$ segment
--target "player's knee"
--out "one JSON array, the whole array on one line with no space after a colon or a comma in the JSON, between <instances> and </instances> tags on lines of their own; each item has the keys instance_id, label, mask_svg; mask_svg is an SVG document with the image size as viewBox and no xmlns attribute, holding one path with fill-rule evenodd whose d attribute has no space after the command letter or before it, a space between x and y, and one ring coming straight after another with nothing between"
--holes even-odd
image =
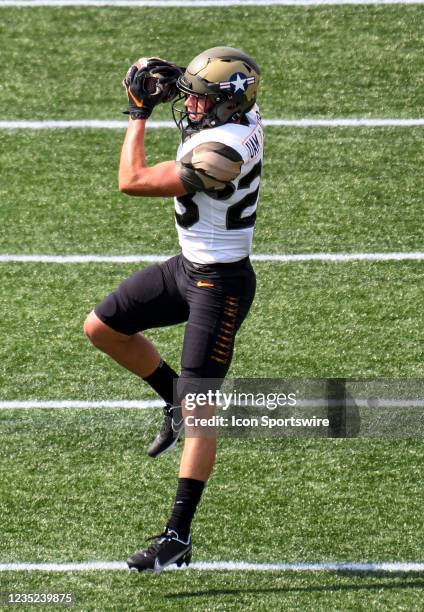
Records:
<instances>
[{"instance_id":1,"label":"player's knee","mask_svg":"<svg viewBox=\"0 0 424 612\"><path fill-rule=\"evenodd\" d=\"M84 323L83 329L86 336L95 347L103 351L108 353L117 347L125 345L132 341L133 336L119 333L101 321L97 316L93 310L87 317Z\"/></svg>"},{"instance_id":2,"label":"player's knee","mask_svg":"<svg viewBox=\"0 0 424 612\"><path fill-rule=\"evenodd\" d=\"M102 348L105 343L105 336L102 322L98 318L92 311L87 317L84 323L83 328L84 333L91 343L98 348Z\"/></svg>"}]
</instances>

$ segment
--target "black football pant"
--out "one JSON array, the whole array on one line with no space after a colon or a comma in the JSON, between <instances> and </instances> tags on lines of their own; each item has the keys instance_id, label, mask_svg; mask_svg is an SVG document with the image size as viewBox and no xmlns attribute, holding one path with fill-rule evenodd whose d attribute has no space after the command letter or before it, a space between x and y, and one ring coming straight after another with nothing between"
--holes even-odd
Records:
<instances>
[{"instance_id":1,"label":"black football pant","mask_svg":"<svg viewBox=\"0 0 424 612\"><path fill-rule=\"evenodd\" d=\"M167 326L186 322L181 360L181 373L177 387L178 401L188 392L206 392L210 387L210 378L219 381L225 377L231 362L236 334L247 314L253 301L256 285L255 274L248 257L235 263L203 265L195 264L178 254L161 264L155 264L140 270L125 280L95 308L96 315L107 325L119 332L129 335L151 328ZM218 389L221 383L215 382L213 387Z\"/></svg>"}]
</instances>

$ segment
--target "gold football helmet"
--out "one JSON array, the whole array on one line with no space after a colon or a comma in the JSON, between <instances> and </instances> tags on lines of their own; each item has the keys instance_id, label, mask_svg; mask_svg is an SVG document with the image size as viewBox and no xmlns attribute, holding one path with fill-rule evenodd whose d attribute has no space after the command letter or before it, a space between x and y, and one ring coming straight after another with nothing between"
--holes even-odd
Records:
<instances>
[{"instance_id":1,"label":"gold football helmet","mask_svg":"<svg viewBox=\"0 0 424 612\"><path fill-rule=\"evenodd\" d=\"M229 47L214 47L203 52L193 59L185 71L178 79L176 84L181 95L173 102L173 114L175 122L181 131L186 134L208 127L216 127L225 123L239 121L255 104L259 88L260 70L255 61L241 50ZM189 113L183 103L190 96L207 101L202 112Z\"/></svg>"}]
</instances>

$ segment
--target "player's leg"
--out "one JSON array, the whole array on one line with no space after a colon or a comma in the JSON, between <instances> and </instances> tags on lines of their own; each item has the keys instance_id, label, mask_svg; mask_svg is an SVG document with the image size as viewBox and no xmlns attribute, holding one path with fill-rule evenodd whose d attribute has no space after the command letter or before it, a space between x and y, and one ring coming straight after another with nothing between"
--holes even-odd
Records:
<instances>
[{"instance_id":1,"label":"player's leg","mask_svg":"<svg viewBox=\"0 0 424 612\"><path fill-rule=\"evenodd\" d=\"M122 366L143 379L153 373L160 363L160 354L154 345L147 337L140 333L136 333L129 335L116 331L101 320L94 310L87 316L84 325L84 333L95 347L107 354Z\"/></svg>"},{"instance_id":2,"label":"player's leg","mask_svg":"<svg viewBox=\"0 0 424 612\"><path fill-rule=\"evenodd\" d=\"M173 277L178 258L172 258L163 264L150 266L139 271L121 283L119 287L105 298L88 316L84 325L84 331L94 346L106 353L125 368L144 379L168 404L172 404L173 396L173 384L178 375L160 356L159 352L150 340L139 332L144 329L175 324L186 320L188 316L188 307L182 299Z\"/></svg>"},{"instance_id":3,"label":"player's leg","mask_svg":"<svg viewBox=\"0 0 424 612\"><path fill-rule=\"evenodd\" d=\"M201 273L192 274L193 281L190 285L188 296L190 307L190 314L186 329L181 363L182 371L178 381L179 394L183 397L197 387L200 392L217 391L231 364L236 334L247 314L253 301L256 285L255 275L249 261L243 264L216 269L216 277L203 278ZM190 426L185 425L185 437L184 448L180 463L179 482L174 507L167 527L174 529L184 537L189 533L192 519L200 496L197 492L205 485L212 471L216 455L216 442L215 427L196 421L197 417L209 420L214 413L214 406L196 406L192 411L183 405L183 417L191 416ZM191 482L192 490L191 499L189 491Z\"/></svg>"},{"instance_id":4,"label":"player's leg","mask_svg":"<svg viewBox=\"0 0 424 612\"><path fill-rule=\"evenodd\" d=\"M214 279L206 284L197 285L198 278L191 276L187 297L190 304L190 314L185 333L182 360L182 372L178 380L179 397L185 397L188 390L205 392L211 381L214 386L226 375L231 362L235 336L251 305L255 291L255 275L249 263L241 270L233 269L235 276ZM184 561L188 564L191 558L191 524L203 491L212 471L216 454L216 435L213 427L196 426L188 428L186 423L184 448L180 463L179 479L174 505L165 530L152 546L137 553L128 559L128 567L142 571L148 569L160 570L174 561L180 566ZM213 406L197 406L189 412L183 401L183 415L208 419L214 412Z\"/></svg>"}]
</instances>

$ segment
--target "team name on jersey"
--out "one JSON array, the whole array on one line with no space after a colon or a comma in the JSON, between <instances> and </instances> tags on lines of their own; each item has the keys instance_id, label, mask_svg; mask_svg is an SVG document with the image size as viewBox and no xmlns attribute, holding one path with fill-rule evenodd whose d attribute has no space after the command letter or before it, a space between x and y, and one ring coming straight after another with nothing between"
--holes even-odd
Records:
<instances>
[{"instance_id":1,"label":"team name on jersey","mask_svg":"<svg viewBox=\"0 0 424 612\"><path fill-rule=\"evenodd\" d=\"M249 156L251 160L252 159L258 155L261 150L262 146L259 139L260 139L260 132L254 134L244 143L249 152Z\"/></svg>"}]
</instances>

